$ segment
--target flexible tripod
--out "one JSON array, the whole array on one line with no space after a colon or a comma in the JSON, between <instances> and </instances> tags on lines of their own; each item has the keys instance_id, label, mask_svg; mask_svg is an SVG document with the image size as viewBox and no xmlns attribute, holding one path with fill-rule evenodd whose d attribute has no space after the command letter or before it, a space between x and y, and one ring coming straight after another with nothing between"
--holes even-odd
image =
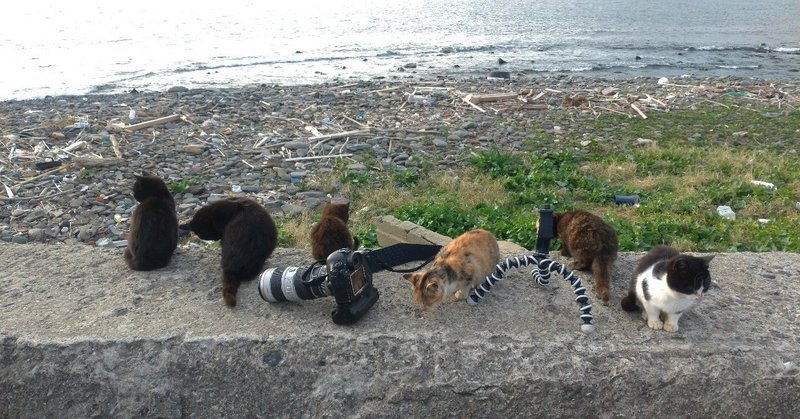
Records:
<instances>
[{"instance_id":1,"label":"flexible tripod","mask_svg":"<svg viewBox=\"0 0 800 419\"><path fill-rule=\"evenodd\" d=\"M474 290L466 300L470 305L474 305L487 294L496 283L502 280L508 269L532 265L537 266L531 273L532 279L542 286L549 285L552 272L557 272L573 286L576 301L580 307L581 330L586 333L591 333L596 330L592 322L591 305L586 294L586 288L582 286L580 278L562 264L549 259L550 240L555 236L555 227L553 221L553 212L549 205L545 205L540 211L539 230L537 234L536 249L534 255L519 256L507 259L497 264L495 272L485 278L484 283Z\"/></svg>"}]
</instances>

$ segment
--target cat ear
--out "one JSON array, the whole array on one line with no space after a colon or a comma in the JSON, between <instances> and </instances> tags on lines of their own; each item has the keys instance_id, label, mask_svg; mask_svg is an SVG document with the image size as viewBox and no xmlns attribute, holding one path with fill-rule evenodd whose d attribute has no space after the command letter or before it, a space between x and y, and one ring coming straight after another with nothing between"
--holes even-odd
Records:
<instances>
[{"instance_id":1,"label":"cat ear","mask_svg":"<svg viewBox=\"0 0 800 419\"><path fill-rule=\"evenodd\" d=\"M415 284L415 273L407 273L403 275L403 277L404 279L413 284Z\"/></svg>"},{"instance_id":2,"label":"cat ear","mask_svg":"<svg viewBox=\"0 0 800 419\"><path fill-rule=\"evenodd\" d=\"M709 255L700 258L704 263L707 268L712 259L714 259L715 255Z\"/></svg>"}]
</instances>

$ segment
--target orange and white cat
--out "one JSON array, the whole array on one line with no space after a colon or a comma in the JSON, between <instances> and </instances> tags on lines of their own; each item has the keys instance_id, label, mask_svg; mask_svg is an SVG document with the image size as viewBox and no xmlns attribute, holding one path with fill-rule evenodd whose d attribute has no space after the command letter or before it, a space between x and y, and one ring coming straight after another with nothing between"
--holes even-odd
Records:
<instances>
[{"instance_id":1,"label":"orange and white cat","mask_svg":"<svg viewBox=\"0 0 800 419\"><path fill-rule=\"evenodd\" d=\"M481 229L477 229L465 233L454 239L437 254L430 269L413 273L405 274L404 278L412 284L412 295L415 301L425 307L430 307L443 301L446 296L455 294L460 291L463 297L467 297L470 291L478 286L495 270L500 258L500 253L497 241L492 233Z\"/></svg>"}]
</instances>

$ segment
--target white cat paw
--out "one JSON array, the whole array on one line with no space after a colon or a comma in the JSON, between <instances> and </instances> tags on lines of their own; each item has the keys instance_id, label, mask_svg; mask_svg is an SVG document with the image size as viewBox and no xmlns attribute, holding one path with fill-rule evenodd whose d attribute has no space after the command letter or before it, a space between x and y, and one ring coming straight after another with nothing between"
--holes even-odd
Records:
<instances>
[{"instance_id":1,"label":"white cat paw","mask_svg":"<svg viewBox=\"0 0 800 419\"><path fill-rule=\"evenodd\" d=\"M668 332L677 332L679 328L676 322L675 324L668 322L663 324L663 329Z\"/></svg>"},{"instance_id":2,"label":"white cat paw","mask_svg":"<svg viewBox=\"0 0 800 419\"><path fill-rule=\"evenodd\" d=\"M651 329L656 330L660 330L664 327L664 323L660 320L656 319L654 320L648 320L648 325Z\"/></svg>"}]
</instances>

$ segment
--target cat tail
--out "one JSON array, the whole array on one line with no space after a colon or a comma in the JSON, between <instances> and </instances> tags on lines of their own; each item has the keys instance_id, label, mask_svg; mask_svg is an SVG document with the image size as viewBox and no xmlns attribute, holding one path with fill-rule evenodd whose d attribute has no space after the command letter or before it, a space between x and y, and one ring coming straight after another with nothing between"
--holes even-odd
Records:
<instances>
[{"instance_id":1,"label":"cat tail","mask_svg":"<svg viewBox=\"0 0 800 419\"><path fill-rule=\"evenodd\" d=\"M638 307L636 301L636 297L634 291L630 290L626 296L621 300L621 306L623 310L628 311L637 311Z\"/></svg>"},{"instance_id":2,"label":"cat tail","mask_svg":"<svg viewBox=\"0 0 800 419\"><path fill-rule=\"evenodd\" d=\"M596 293L604 303L608 303L609 299L610 289L611 262L601 257L595 257L592 263L592 272L595 284Z\"/></svg>"},{"instance_id":3,"label":"cat tail","mask_svg":"<svg viewBox=\"0 0 800 419\"><path fill-rule=\"evenodd\" d=\"M223 273L222 284L222 288L223 298L226 305L230 307L236 307L236 298L238 291L241 282L228 273Z\"/></svg>"}]
</instances>

